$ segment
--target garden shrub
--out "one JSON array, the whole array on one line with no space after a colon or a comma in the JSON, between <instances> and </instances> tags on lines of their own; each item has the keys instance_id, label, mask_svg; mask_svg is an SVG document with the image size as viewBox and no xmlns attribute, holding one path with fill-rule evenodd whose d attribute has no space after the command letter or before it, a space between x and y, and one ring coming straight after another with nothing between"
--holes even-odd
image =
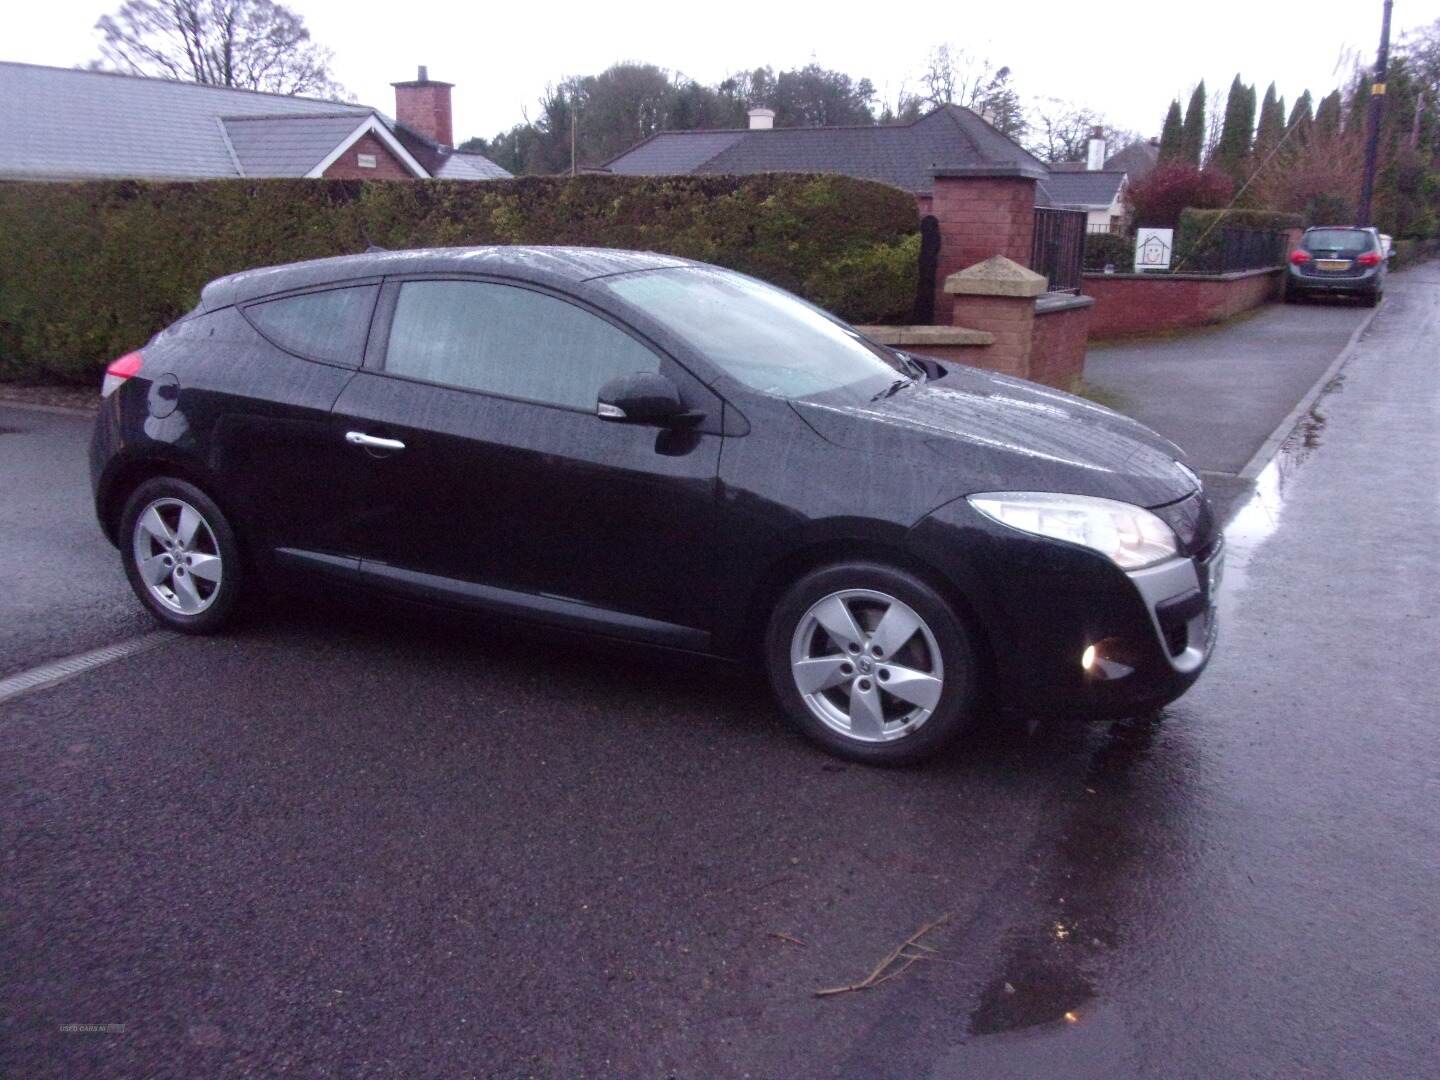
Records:
<instances>
[{"instance_id":1,"label":"garden shrub","mask_svg":"<svg viewBox=\"0 0 1440 1080\"><path fill-rule=\"evenodd\" d=\"M388 248L485 244L573 244L650 250L717 263L773 282L858 323L896 322L908 317L916 292L919 228L913 195L885 185L836 175L769 174L743 177L532 177L493 182L304 180L229 180L177 182L0 183L0 379L89 381L106 361L138 346L197 302L201 287L212 278L252 267L362 251L372 244Z\"/></svg>"},{"instance_id":2,"label":"garden shrub","mask_svg":"<svg viewBox=\"0 0 1440 1080\"><path fill-rule=\"evenodd\" d=\"M1129 273L1133 271L1135 240L1133 236L1116 233L1087 233L1084 244L1083 270L1088 271L1103 271L1107 265L1113 265L1115 272Z\"/></svg>"}]
</instances>

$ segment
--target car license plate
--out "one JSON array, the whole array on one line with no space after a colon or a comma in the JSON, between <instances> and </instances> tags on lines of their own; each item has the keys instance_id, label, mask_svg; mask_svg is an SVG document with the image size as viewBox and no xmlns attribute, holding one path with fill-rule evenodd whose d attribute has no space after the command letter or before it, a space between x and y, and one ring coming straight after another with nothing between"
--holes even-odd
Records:
<instances>
[{"instance_id":1,"label":"car license plate","mask_svg":"<svg viewBox=\"0 0 1440 1080\"><path fill-rule=\"evenodd\" d=\"M1349 269L1350 265L1349 260L1343 260L1327 259L1327 260L1317 260L1317 267L1322 270L1331 271Z\"/></svg>"}]
</instances>

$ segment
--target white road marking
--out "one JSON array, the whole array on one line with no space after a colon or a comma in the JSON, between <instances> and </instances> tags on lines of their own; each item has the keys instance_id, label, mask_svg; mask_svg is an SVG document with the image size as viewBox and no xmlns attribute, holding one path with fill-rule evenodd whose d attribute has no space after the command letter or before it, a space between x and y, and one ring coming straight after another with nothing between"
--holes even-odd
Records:
<instances>
[{"instance_id":1,"label":"white road marking","mask_svg":"<svg viewBox=\"0 0 1440 1080\"><path fill-rule=\"evenodd\" d=\"M0 681L0 705L31 692L49 687L104 665L147 651L176 638L174 634L163 631L155 631L114 644L51 662L8 677Z\"/></svg>"}]
</instances>

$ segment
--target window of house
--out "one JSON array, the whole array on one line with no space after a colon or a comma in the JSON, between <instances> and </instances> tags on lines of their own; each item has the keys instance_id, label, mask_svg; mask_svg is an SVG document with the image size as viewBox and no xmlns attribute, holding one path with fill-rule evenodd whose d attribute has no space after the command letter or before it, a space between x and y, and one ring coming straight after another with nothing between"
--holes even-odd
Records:
<instances>
[{"instance_id":1,"label":"window of house","mask_svg":"<svg viewBox=\"0 0 1440 1080\"><path fill-rule=\"evenodd\" d=\"M601 385L621 374L659 371L659 356L617 327L573 304L525 288L483 282L425 281L402 284L387 346L386 370L400 375L549 404L594 411Z\"/></svg>"},{"instance_id":2,"label":"window of house","mask_svg":"<svg viewBox=\"0 0 1440 1080\"><path fill-rule=\"evenodd\" d=\"M244 308L244 314L267 338L286 350L306 357L358 366L362 359L371 316L379 289L379 285L365 285L303 294L249 305Z\"/></svg>"}]
</instances>

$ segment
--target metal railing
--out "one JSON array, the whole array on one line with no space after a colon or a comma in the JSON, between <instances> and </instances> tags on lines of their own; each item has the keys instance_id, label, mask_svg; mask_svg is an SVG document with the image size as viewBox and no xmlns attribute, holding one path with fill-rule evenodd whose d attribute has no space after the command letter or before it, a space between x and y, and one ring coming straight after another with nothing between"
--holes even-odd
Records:
<instances>
[{"instance_id":1,"label":"metal railing","mask_svg":"<svg viewBox=\"0 0 1440 1080\"><path fill-rule=\"evenodd\" d=\"M1049 292L1080 292L1087 220L1086 211L1036 207L1034 211L1034 230L1031 255L1031 269L1047 278Z\"/></svg>"},{"instance_id":2,"label":"metal railing","mask_svg":"<svg viewBox=\"0 0 1440 1080\"><path fill-rule=\"evenodd\" d=\"M1238 228L1223 228L1214 231L1206 237L1201 245L1188 251L1180 250L1172 268L1172 272L1210 274L1235 272L1284 266L1288 250L1288 234L1282 230L1257 230Z\"/></svg>"},{"instance_id":3,"label":"metal railing","mask_svg":"<svg viewBox=\"0 0 1440 1080\"><path fill-rule=\"evenodd\" d=\"M1107 223L1087 223L1087 234L1123 234L1128 231L1126 225L1121 222L1111 222Z\"/></svg>"}]
</instances>

